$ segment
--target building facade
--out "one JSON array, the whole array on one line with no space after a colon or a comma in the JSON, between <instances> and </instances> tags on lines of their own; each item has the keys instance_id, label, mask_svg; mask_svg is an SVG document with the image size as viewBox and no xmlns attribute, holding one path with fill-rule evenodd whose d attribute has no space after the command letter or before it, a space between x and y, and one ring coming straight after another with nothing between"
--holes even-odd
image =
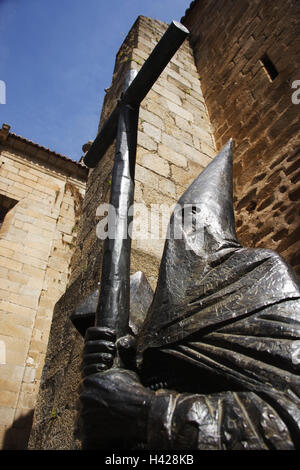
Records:
<instances>
[{"instance_id":1,"label":"building facade","mask_svg":"<svg viewBox=\"0 0 300 470\"><path fill-rule=\"evenodd\" d=\"M46 352L54 305L64 292L69 279L69 267L77 236L77 226L85 190L87 171L82 165L12 133L8 125L3 124L0 134L0 278L0 341L1 347L0 370L0 436L2 448L21 448L26 447Z\"/></svg>"}]
</instances>

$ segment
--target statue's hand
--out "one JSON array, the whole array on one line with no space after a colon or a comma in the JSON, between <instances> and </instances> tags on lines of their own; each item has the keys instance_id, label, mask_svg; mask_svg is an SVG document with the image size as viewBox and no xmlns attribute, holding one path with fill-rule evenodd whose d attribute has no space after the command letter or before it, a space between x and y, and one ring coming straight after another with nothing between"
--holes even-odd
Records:
<instances>
[{"instance_id":1,"label":"statue's hand","mask_svg":"<svg viewBox=\"0 0 300 470\"><path fill-rule=\"evenodd\" d=\"M118 339L116 343L116 346L120 360L121 367L127 369L131 370L136 371L136 354L137 342L134 336L128 334Z\"/></svg>"},{"instance_id":2,"label":"statue's hand","mask_svg":"<svg viewBox=\"0 0 300 470\"><path fill-rule=\"evenodd\" d=\"M87 329L85 337L85 345L83 351L82 373L83 377L99 372L102 372L112 367L114 358L116 353L115 340L116 342L116 336L114 331L108 328L102 327L91 327Z\"/></svg>"},{"instance_id":3,"label":"statue's hand","mask_svg":"<svg viewBox=\"0 0 300 470\"><path fill-rule=\"evenodd\" d=\"M80 401L82 406L81 415L83 438L85 444L85 448L92 448L110 445L118 440L124 442L132 441L145 442L147 437L147 426L148 414L151 400L154 396L154 392L142 386L136 373L123 369L112 369L101 373L94 374L84 378L81 385Z\"/></svg>"},{"instance_id":4,"label":"statue's hand","mask_svg":"<svg viewBox=\"0 0 300 470\"><path fill-rule=\"evenodd\" d=\"M85 337L85 345L83 351L82 373L83 377L99 372L102 372L111 368L117 351L123 367L128 369L135 370L136 366L135 360L136 354L136 339L131 335L127 335L120 338L116 341L116 336L114 331L108 328L102 327L91 327L87 329Z\"/></svg>"}]
</instances>

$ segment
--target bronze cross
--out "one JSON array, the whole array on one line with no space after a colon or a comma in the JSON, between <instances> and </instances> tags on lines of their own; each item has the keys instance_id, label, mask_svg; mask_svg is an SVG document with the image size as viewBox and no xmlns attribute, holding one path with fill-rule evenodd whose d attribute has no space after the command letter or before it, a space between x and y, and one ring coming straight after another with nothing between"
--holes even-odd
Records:
<instances>
[{"instance_id":1,"label":"bronze cross","mask_svg":"<svg viewBox=\"0 0 300 470\"><path fill-rule=\"evenodd\" d=\"M116 137L116 145L111 187L110 204L114 207L116 215L115 222L115 232L112 238L108 236L105 241L102 268L101 286L95 322L95 326L108 328L115 331L117 339L128 333L130 282L130 263L131 237L127 235L127 228L132 218L128 213L128 209L132 206L134 193L134 178L136 155L138 121L140 104L171 59L190 32L180 23L173 21L138 73L134 70L129 70L126 76L124 90L120 100L108 119L103 125L95 140L84 158L84 162L87 166L92 168L96 166Z\"/></svg>"}]
</instances>

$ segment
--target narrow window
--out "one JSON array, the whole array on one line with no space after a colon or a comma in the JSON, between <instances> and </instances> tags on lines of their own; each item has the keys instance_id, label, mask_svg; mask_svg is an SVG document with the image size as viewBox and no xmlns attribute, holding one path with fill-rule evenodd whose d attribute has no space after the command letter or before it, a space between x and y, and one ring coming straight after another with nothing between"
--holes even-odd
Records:
<instances>
[{"instance_id":1,"label":"narrow window","mask_svg":"<svg viewBox=\"0 0 300 470\"><path fill-rule=\"evenodd\" d=\"M2 225L5 217L8 212L16 205L18 201L15 200L1 194L0 195L0 229Z\"/></svg>"},{"instance_id":2,"label":"narrow window","mask_svg":"<svg viewBox=\"0 0 300 470\"><path fill-rule=\"evenodd\" d=\"M260 60L271 82L272 81L279 75L277 74L279 74L275 66L267 54L265 54Z\"/></svg>"}]
</instances>

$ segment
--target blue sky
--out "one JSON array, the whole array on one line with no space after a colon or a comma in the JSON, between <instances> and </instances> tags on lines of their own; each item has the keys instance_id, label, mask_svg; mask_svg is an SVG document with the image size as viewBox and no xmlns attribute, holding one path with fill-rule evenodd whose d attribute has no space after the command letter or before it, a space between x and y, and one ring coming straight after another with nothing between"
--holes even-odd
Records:
<instances>
[{"instance_id":1,"label":"blue sky","mask_svg":"<svg viewBox=\"0 0 300 470\"><path fill-rule=\"evenodd\" d=\"M4 0L0 0L0 79L6 83L6 104L0 104L0 127L4 122L10 125L13 132L76 160L82 156L82 144L95 138L104 95L104 89L110 86L116 53L138 15L149 16L169 23L173 20L179 21L190 4L191 0Z\"/></svg>"}]
</instances>

